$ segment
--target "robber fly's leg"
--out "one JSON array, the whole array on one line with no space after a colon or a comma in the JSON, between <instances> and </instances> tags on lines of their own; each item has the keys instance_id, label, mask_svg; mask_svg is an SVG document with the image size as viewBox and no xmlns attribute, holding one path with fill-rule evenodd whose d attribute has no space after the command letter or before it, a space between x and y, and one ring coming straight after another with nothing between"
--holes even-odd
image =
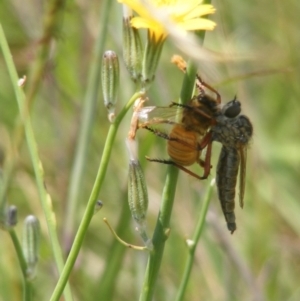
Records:
<instances>
[{"instance_id":1,"label":"robber fly's leg","mask_svg":"<svg viewBox=\"0 0 300 301\"><path fill-rule=\"evenodd\" d=\"M203 167L204 168L204 172L202 178L205 179L209 176L210 172L211 167L212 169L211 162L211 156L212 142L210 142L207 146L206 154L205 156L205 160L198 161L199 165Z\"/></svg>"},{"instance_id":2,"label":"robber fly's leg","mask_svg":"<svg viewBox=\"0 0 300 301\"><path fill-rule=\"evenodd\" d=\"M199 150L203 150L206 146L207 147L206 151L205 160L202 160L200 157L197 161L197 162L200 166L204 168L204 172L202 178L205 179L209 176L210 172L211 167L212 169L211 163L211 159L212 141L212 133L210 132L208 132L199 144Z\"/></svg>"},{"instance_id":3,"label":"robber fly's leg","mask_svg":"<svg viewBox=\"0 0 300 301\"><path fill-rule=\"evenodd\" d=\"M216 90L208 84L202 80L200 76L198 74L196 75L198 82L196 84L197 87L200 91L202 93L204 92L202 86L206 87L208 89L216 94L217 98L216 100L219 105L221 102L221 97L217 90Z\"/></svg>"},{"instance_id":4,"label":"robber fly's leg","mask_svg":"<svg viewBox=\"0 0 300 301\"><path fill-rule=\"evenodd\" d=\"M198 143L198 150L202 150L212 142L212 132L210 131L202 138L201 142Z\"/></svg>"},{"instance_id":5,"label":"robber fly's leg","mask_svg":"<svg viewBox=\"0 0 300 301\"><path fill-rule=\"evenodd\" d=\"M206 179L208 177L202 177L194 173L188 169L184 167L183 166L178 164L171 160L156 159L150 158L146 156L146 159L151 162L155 162L164 164L171 165L175 166L188 174L200 180Z\"/></svg>"}]
</instances>

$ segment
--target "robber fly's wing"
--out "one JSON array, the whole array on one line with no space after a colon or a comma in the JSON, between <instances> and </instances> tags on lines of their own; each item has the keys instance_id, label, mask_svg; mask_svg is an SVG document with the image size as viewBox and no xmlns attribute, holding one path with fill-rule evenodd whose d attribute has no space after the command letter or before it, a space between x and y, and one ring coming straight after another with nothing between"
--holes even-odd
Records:
<instances>
[{"instance_id":1,"label":"robber fly's wing","mask_svg":"<svg viewBox=\"0 0 300 301\"><path fill-rule=\"evenodd\" d=\"M245 186L246 170L247 152L247 147L245 146L240 146L239 150L240 154L240 165L239 178L240 176L239 183L239 199L240 207L242 207L243 209L244 201Z\"/></svg>"},{"instance_id":2,"label":"robber fly's wing","mask_svg":"<svg viewBox=\"0 0 300 301\"><path fill-rule=\"evenodd\" d=\"M179 117L182 113L182 108L179 108L175 106L171 107L164 107L150 106L148 107L143 107L138 113L139 127L143 127L161 124L175 124L179 122Z\"/></svg>"}]
</instances>

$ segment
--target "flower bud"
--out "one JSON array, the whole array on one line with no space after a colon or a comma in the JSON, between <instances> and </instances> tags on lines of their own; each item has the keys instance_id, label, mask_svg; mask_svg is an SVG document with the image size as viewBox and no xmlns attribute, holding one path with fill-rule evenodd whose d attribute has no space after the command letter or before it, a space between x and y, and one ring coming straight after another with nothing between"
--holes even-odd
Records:
<instances>
[{"instance_id":1,"label":"flower bud","mask_svg":"<svg viewBox=\"0 0 300 301\"><path fill-rule=\"evenodd\" d=\"M17 223L17 207L14 205L10 205L6 210L6 227L10 228L15 226Z\"/></svg>"},{"instance_id":2,"label":"flower bud","mask_svg":"<svg viewBox=\"0 0 300 301\"><path fill-rule=\"evenodd\" d=\"M161 38L157 40L155 36L149 31L148 32L147 41L146 46L144 52L144 54L142 66L142 84L144 89L148 89L155 77L155 74L160 57L164 42L164 38L162 36Z\"/></svg>"},{"instance_id":3,"label":"flower bud","mask_svg":"<svg viewBox=\"0 0 300 301\"><path fill-rule=\"evenodd\" d=\"M27 216L24 222L23 231L23 236L22 245L24 257L27 264L27 276L30 280L31 279L35 276L35 271L38 260L39 247L40 239L40 227L38 219L34 216L32 215L28 215L30 216Z\"/></svg>"},{"instance_id":4,"label":"flower bud","mask_svg":"<svg viewBox=\"0 0 300 301\"><path fill-rule=\"evenodd\" d=\"M148 205L148 201L147 188L145 182L144 175L141 167L139 161L130 160L129 167L129 187L128 185L129 193L129 204L132 215L135 220L139 223L144 221L146 214Z\"/></svg>"},{"instance_id":5,"label":"flower bud","mask_svg":"<svg viewBox=\"0 0 300 301\"><path fill-rule=\"evenodd\" d=\"M141 39L139 33L137 29L131 26L132 12L126 5L123 5L123 56L126 67L133 81L136 82L140 81L141 76L143 51Z\"/></svg>"},{"instance_id":6,"label":"flower bud","mask_svg":"<svg viewBox=\"0 0 300 301\"><path fill-rule=\"evenodd\" d=\"M145 221L148 205L148 197L147 188L143 172L139 162L136 157L137 156L136 143L134 140L127 139L127 145L130 157L129 164L129 172L128 193L128 197L129 205L132 216L136 222L138 226L140 232L145 226Z\"/></svg>"},{"instance_id":7,"label":"flower bud","mask_svg":"<svg viewBox=\"0 0 300 301\"><path fill-rule=\"evenodd\" d=\"M102 63L102 87L105 107L107 108L110 121L112 122L115 112L115 106L117 99L117 94L119 83L119 64L118 57L116 53L112 51L106 51L103 56Z\"/></svg>"}]
</instances>

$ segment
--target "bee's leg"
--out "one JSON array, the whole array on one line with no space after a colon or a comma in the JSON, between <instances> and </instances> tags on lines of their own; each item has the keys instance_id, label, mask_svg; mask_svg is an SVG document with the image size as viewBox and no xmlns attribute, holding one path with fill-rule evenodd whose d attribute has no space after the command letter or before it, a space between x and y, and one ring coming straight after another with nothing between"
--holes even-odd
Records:
<instances>
[{"instance_id":1,"label":"bee's leg","mask_svg":"<svg viewBox=\"0 0 300 301\"><path fill-rule=\"evenodd\" d=\"M173 140L175 139L171 139L171 137L166 133L160 131L156 129L146 126L144 127L143 128L151 132L157 136L167 140Z\"/></svg>"},{"instance_id":2,"label":"bee's leg","mask_svg":"<svg viewBox=\"0 0 300 301\"><path fill-rule=\"evenodd\" d=\"M191 110L192 110L195 108L189 105L175 102L172 102L170 106L171 107L175 106L188 109Z\"/></svg>"},{"instance_id":3,"label":"bee's leg","mask_svg":"<svg viewBox=\"0 0 300 301\"><path fill-rule=\"evenodd\" d=\"M220 104L221 102L221 97L219 93L212 87L201 79L201 77L197 74L196 76L197 80L196 85L198 89L199 89L201 93L204 93L202 86L206 87L208 89L216 94L217 98L217 103Z\"/></svg>"},{"instance_id":4,"label":"bee's leg","mask_svg":"<svg viewBox=\"0 0 300 301\"><path fill-rule=\"evenodd\" d=\"M203 116L207 118L207 119L211 119L213 117L207 114L203 111L200 109L199 108L184 104L177 103L175 102L171 102L173 103L169 106L176 106L184 108L192 111L193 112L197 112L198 114Z\"/></svg>"},{"instance_id":5,"label":"bee's leg","mask_svg":"<svg viewBox=\"0 0 300 301\"><path fill-rule=\"evenodd\" d=\"M176 141L183 145L185 145L191 148L191 149L195 149L195 146L193 146L187 142L177 137L172 137L166 133L163 132L153 128L146 126L145 125L144 129L146 129L151 132L157 136L170 141Z\"/></svg>"},{"instance_id":6,"label":"bee's leg","mask_svg":"<svg viewBox=\"0 0 300 301\"><path fill-rule=\"evenodd\" d=\"M183 166L178 164L175 162L171 160L157 159L150 158L146 156L146 159L151 162L155 162L165 164L176 166L178 168L192 176L200 180L206 179L208 175L206 176L202 176L202 177L196 174Z\"/></svg>"}]
</instances>

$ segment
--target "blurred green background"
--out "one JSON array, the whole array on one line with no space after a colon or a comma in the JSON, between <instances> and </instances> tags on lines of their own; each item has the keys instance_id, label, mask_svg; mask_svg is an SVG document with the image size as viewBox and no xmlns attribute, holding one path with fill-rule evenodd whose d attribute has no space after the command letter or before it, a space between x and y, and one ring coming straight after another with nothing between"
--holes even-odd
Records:
<instances>
[{"instance_id":1,"label":"blurred green background","mask_svg":"<svg viewBox=\"0 0 300 301\"><path fill-rule=\"evenodd\" d=\"M206 34L204 45L208 49L225 54L233 59L205 64L205 70L199 61L199 72L206 81L217 87L225 103L237 95L242 104L243 112L253 121L254 133L248 152L247 181L244 210L236 206L237 230L232 236L228 231L218 201L215 188L204 232L197 249L195 261L185 300L280 300L293 301L300 300L300 120L300 53L299 24L300 5L298 0L278 1L218 1L212 2L217 10L213 18L218 25L215 31ZM49 49L49 57L31 112L32 120L40 155L45 171L45 183L52 198L60 238L66 254L69 247L65 232L65 222L67 218L67 197L90 70L94 65L94 49L99 30L103 28L103 3L99 1L68 1L56 13L58 18ZM135 244L142 244L131 220L126 206L128 159L125 145L130 119L130 113L122 123L116 139L104 184L99 197L104 204L103 209L94 216L70 280L75 300L138 300L148 253L140 253L117 244L101 218L106 217L124 239ZM180 172L171 222L171 234L167 242L157 286L155 300L174 300L179 285L187 255L185 239L191 237L199 215L202 200L210 181L214 176L220 146L216 144L213 149L212 171L209 180L200 181ZM15 158L16 169L10 184L7 196L9 203L18 206L19 221L15 230L21 238L23 219L29 214L35 214L41 222L42 236L40 259L37 276L33 283L35 300L48 300L57 281L57 273L52 254L45 219L40 205L26 142L23 142ZM43 20L47 6L46 1L33 1L5 0L0 2L0 21L3 27L20 77L27 74L34 64L43 31ZM82 216L96 175L109 125L99 83L99 96L91 117L92 132L87 144L87 154L75 212L71 218L74 232ZM140 158L147 178L149 197L148 228L151 234L154 228L165 178L166 166L145 162L144 155L159 158L167 158L165 142L147 132L138 133ZM149 92L149 105L167 105L178 99L183 75L170 62L171 56L178 52L168 39L164 47L156 78ZM9 161L19 117L16 100L4 60L0 55L0 145ZM21 273L12 243L6 232L0 231L0 300L22 300ZM122 61L122 7L113 0L108 13L107 36L104 48L116 51L120 57L121 80L117 110L125 104L135 90ZM106 284L105 280L112 267L106 265L110 262L115 262L118 272L112 284ZM196 166L192 169L198 173L203 172ZM102 67L99 61L95 69Z\"/></svg>"}]
</instances>

